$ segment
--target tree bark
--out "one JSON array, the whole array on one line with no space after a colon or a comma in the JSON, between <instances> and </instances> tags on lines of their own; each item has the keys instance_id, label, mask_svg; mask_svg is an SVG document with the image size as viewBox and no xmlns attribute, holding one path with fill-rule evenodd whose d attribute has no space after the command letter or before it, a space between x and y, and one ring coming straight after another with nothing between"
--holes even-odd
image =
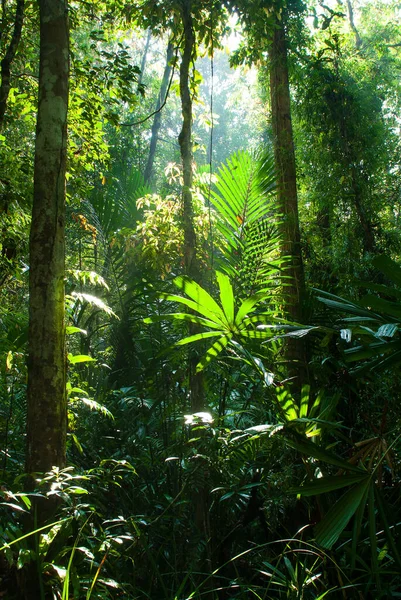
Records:
<instances>
[{"instance_id":1,"label":"tree bark","mask_svg":"<svg viewBox=\"0 0 401 600\"><path fill-rule=\"evenodd\" d=\"M191 11L191 0L182 0L182 18L184 33L184 45L180 67L180 95L181 101L183 122L181 131L178 138L179 142L183 171L183 189L182 193L183 213L184 241L184 262L186 274L192 277L196 256L196 238L193 220L192 191L193 178L192 167L192 101L189 82L190 80L190 67L194 59L195 47L195 41Z\"/></svg>"},{"instance_id":2,"label":"tree bark","mask_svg":"<svg viewBox=\"0 0 401 600\"><path fill-rule=\"evenodd\" d=\"M8 98L11 86L11 65L15 57L21 37L24 15L24 0L17 0L13 33L11 39L4 57L1 63L0 105L0 132L3 127Z\"/></svg>"},{"instance_id":3,"label":"tree bark","mask_svg":"<svg viewBox=\"0 0 401 600\"><path fill-rule=\"evenodd\" d=\"M185 273L193 279L198 279L199 272L196 259L196 235L194 225L194 217L192 199L192 188L193 180L192 163L193 159L192 152L192 100L190 90L190 67L195 58L195 38L191 10L191 0L182 0L182 19L184 34L184 45L180 67L180 92L183 122L181 131L179 135L179 141L183 171L182 213L184 236L184 263ZM191 411L196 412L203 410L203 373L196 373L196 365L198 361L198 354L191 349L189 372L189 383L191 402ZM190 325L189 330L190 335L197 333L195 328Z\"/></svg>"},{"instance_id":4,"label":"tree bark","mask_svg":"<svg viewBox=\"0 0 401 600\"><path fill-rule=\"evenodd\" d=\"M304 288L304 275L302 255L301 251L296 178L296 168L291 113L286 38L284 23L276 18L269 50L270 68L270 86L274 151L277 175L277 189L279 208L283 216L281 254L289 260L286 270L286 283L285 287L286 303L286 317L291 321L302 322L302 304ZM299 340L289 338L286 348L286 359L300 363L305 363L304 344Z\"/></svg>"},{"instance_id":5,"label":"tree bark","mask_svg":"<svg viewBox=\"0 0 401 600\"><path fill-rule=\"evenodd\" d=\"M69 41L67 7L67 0L39 0L40 22L40 52L39 95L35 145L34 192L30 241L30 271L28 385L27 445L26 469L28 474L50 471L53 466L64 467L66 460L66 428L67 422L66 399L66 368L64 306L65 248L65 188L69 63Z\"/></svg>"},{"instance_id":6,"label":"tree bark","mask_svg":"<svg viewBox=\"0 0 401 600\"><path fill-rule=\"evenodd\" d=\"M174 55L174 47L172 41L170 40L167 47L166 62L156 108L156 113L154 116L151 132L151 139L148 158L144 174L145 182L149 183L151 179L152 175L158 137L161 125L162 113L160 109L165 99L171 75L172 69L171 62Z\"/></svg>"},{"instance_id":7,"label":"tree bark","mask_svg":"<svg viewBox=\"0 0 401 600\"><path fill-rule=\"evenodd\" d=\"M354 203L357 216L362 230L363 246L363 254L371 253L372 254L376 252L376 244L373 226L370 217L364 207L363 196L360 184L358 180L359 179L357 171L354 166L351 169L352 184L351 187L353 193L352 196Z\"/></svg>"}]
</instances>

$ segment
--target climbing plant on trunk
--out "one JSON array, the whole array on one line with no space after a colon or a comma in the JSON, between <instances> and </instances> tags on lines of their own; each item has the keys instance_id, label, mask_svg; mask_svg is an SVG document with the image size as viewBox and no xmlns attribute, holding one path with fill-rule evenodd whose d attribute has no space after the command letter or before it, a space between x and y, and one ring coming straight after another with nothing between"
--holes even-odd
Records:
<instances>
[{"instance_id":1,"label":"climbing plant on trunk","mask_svg":"<svg viewBox=\"0 0 401 600\"><path fill-rule=\"evenodd\" d=\"M196 258L196 237L194 225L194 218L192 194L193 177L192 166L193 159L192 148L192 99L190 87L190 69L195 59L196 51L196 41L191 11L192 7L192 0L183 0L181 7L182 28L184 37L180 70L180 93L182 112L182 127L179 137L179 141L183 172L182 207L182 216L184 236L184 266L186 275L197 280L199 275ZM189 373L191 404L191 409L195 412L202 410L203 406L203 373L196 373L196 365L198 361L197 355L190 355ZM191 333L196 333L191 325Z\"/></svg>"}]
</instances>

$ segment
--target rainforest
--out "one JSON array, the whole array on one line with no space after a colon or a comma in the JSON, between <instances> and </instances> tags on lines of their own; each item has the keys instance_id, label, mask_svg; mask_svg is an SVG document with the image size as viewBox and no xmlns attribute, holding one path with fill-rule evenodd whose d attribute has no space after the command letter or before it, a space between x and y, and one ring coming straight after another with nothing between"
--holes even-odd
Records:
<instances>
[{"instance_id":1,"label":"rainforest","mask_svg":"<svg viewBox=\"0 0 401 600\"><path fill-rule=\"evenodd\" d=\"M0 598L7 600L323 600L375 600L401 597L401 6L392 0L0 0Z\"/></svg>"}]
</instances>

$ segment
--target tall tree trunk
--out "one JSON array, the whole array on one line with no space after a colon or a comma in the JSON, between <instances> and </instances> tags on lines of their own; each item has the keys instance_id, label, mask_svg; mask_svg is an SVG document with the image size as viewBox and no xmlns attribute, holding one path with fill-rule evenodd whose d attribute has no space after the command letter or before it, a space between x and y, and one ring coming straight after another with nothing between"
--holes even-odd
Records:
<instances>
[{"instance_id":1,"label":"tall tree trunk","mask_svg":"<svg viewBox=\"0 0 401 600\"><path fill-rule=\"evenodd\" d=\"M67 0L39 0L40 20L40 52L39 95L36 134L34 176L34 193L30 241L29 332L27 441L26 469L29 474L49 471L53 466L64 467L66 460L66 370L64 302L65 250L65 188L69 62L69 41L67 7Z\"/></svg>"},{"instance_id":2,"label":"tall tree trunk","mask_svg":"<svg viewBox=\"0 0 401 600\"><path fill-rule=\"evenodd\" d=\"M186 274L193 279L199 280L199 270L196 258L196 235L194 225L194 217L192 199L193 174L192 169L192 100L190 90L190 68L195 58L195 37L191 12L191 0L181 0L182 20L184 35L184 44L180 67L180 92L183 122L179 137L179 141L183 170L182 213L184 235L184 265ZM197 531L206 544L207 558L206 556L207 566L205 566L205 557L196 556L194 561L198 563L197 571L202 572L209 569L210 549L209 541L210 537L208 502L208 488L203 485L193 490L194 523ZM204 410L204 384L203 373L196 373L196 368L199 358L198 353L191 348L189 359L189 390L191 406L191 411L195 413ZM189 324L189 334L192 335L199 332L195 325ZM207 472L200 477L207 482ZM200 468L207 469L206 464Z\"/></svg>"},{"instance_id":3,"label":"tall tree trunk","mask_svg":"<svg viewBox=\"0 0 401 600\"><path fill-rule=\"evenodd\" d=\"M351 188L353 193L352 196L354 203L357 216L362 230L363 246L363 250L364 254L369 253L373 254L377 251L374 231L371 219L364 206L363 198L363 194L359 180L361 176L358 177L358 173L355 167L351 166L351 173L352 181Z\"/></svg>"},{"instance_id":4,"label":"tall tree trunk","mask_svg":"<svg viewBox=\"0 0 401 600\"><path fill-rule=\"evenodd\" d=\"M270 65L270 87L272 114L273 140L277 177L277 189L280 211L283 215L282 236L282 256L289 258L289 264L286 270L286 284L285 289L287 318L292 321L302 322L302 306L304 287L304 275L300 239L296 177L296 168L291 113L286 38L284 23L276 18L269 51ZM290 337L286 347L286 356L287 360L301 364L305 362L304 342ZM294 375L297 371L295 366L292 370Z\"/></svg>"},{"instance_id":5,"label":"tall tree trunk","mask_svg":"<svg viewBox=\"0 0 401 600\"><path fill-rule=\"evenodd\" d=\"M191 10L191 0L182 0L182 20L184 32L184 45L180 69L180 92L183 122L181 131L179 135L179 141L183 170L182 212L184 235L184 266L186 274L193 279L197 279L199 275L196 258L196 236L194 226L194 217L192 199L193 174L192 169L192 100L190 90L190 67L195 57L195 38ZM192 354L190 358L190 386L191 408L194 413L203 410L203 374L195 372L198 356L192 349ZM195 330L190 326L190 334L194 334Z\"/></svg>"},{"instance_id":6,"label":"tall tree trunk","mask_svg":"<svg viewBox=\"0 0 401 600\"><path fill-rule=\"evenodd\" d=\"M4 57L1 63L0 106L0 132L3 126L6 107L11 85L11 65L15 57L21 37L24 14L24 0L17 0L14 24L14 27L11 39Z\"/></svg>"},{"instance_id":7,"label":"tall tree trunk","mask_svg":"<svg viewBox=\"0 0 401 600\"><path fill-rule=\"evenodd\" d=\"M162 113L160 109L165 99L172 70L171 62L174 55L174 47L172 42L170 39L167 47L166 62L156 108L156 113L154 116L151 132L151 137L149 153L144 175L145 182L149 183L151 179L152 175L158 137L161 125Z\"/></svg>"}]
</instances>

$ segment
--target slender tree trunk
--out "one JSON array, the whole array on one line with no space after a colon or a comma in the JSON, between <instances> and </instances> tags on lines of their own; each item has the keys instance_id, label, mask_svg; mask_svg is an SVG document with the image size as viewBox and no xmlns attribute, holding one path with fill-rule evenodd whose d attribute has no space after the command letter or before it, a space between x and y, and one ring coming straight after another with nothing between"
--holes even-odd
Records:
<instances>
[{"instance_id":1,"label":"slender tree trunk","mask_svg":"<svg viewBox=\"0 0 401 600\"><path fill-rule=\"evenodd\" d=\"M358 30L355 25L354 18L353 8L351 0L346 0L348 15L349 23L352 30L355 36L355 45L356 49L357 49L361 48L362 44L362 40L359 34Z\"/></svg>"},{"instance_id":2,"label":"slender tree trunk","mask_svg":"<svg viewBox=\"0 0 401 600\"><path fill-rule=\"evenodd\" d=\"M21 37L24 14L24 0L17 0L14 24L14 27L11 39L4 57L1 63L0 106L0 132L3 127L8 98L11 85L11 65L15 57Z\"/></svg>"},{"instance_id":3,"label":"slender tree trunk","mask_svg":"<svg viewBox=\"0 0 401 600\"><path fill-rule=\"evenodd\" d=\"M270 61L270 85L274 152L277 174L277 189L280 211L283 215L282 236L282 257L288 257L289 263L286 273L286 284L285 289L287 318L292 321L302 322L302 304L304 288L304 275L300 239L296 177L296 169L291 114L288 68L285 27L282 20L276 19L272 36L269 55ZM304 343L298 340L289 338L286 350L287 359L299 363L305 363Z\"/></svg>"},{"instance_id":4,"label":"slender tree trunk","mask_svg":"<svg viewBox=\"0 0 401 600\"><path fill-rule=\"evenodd\" d=\"M39 96L36 135L34 175L34 192L30 244L28 396L26 471L30 474L49 471L53 466L64 467L66 460L66 370L64 302L65 250L65 186L69 65L69 45L67 0L39 0L40 20L40 53Z\"/></svg>"},{"instance_id":5,"label":"slender tree trunk","mask_svg":"<svg viewBox=\"0 0 401 600\"><path fill-rule=\"evenodd\" d=\"M196 252L196 237L194 227L194 222L192 200L192 186L193 182L192 163L193 158L192 153L192 100L190 90L190 68L194 59L195 49L195 41L191 11L191 0L182 0L182 17L184 33L184 46L180 68L180 92L183 122L181 131L178 138L180 148L183 170L183 189L182 193L183 213L184 239L184 262L186 273L191 277L195 266Z\"/></svg>"},{"instance_id":6,"label":"slender tree trunk","mask_svg":"<svg viewBox=\"0 0 401 600\"><path fill-rule=\"evenodd\" d=\"M182 20L184 32L184 45L180 69L180 92L183 122L179 137L179 141L183 170L182 212L184 235L184 266L186 274L193 279L198 279L199 275L196 258L196 236L194 226L194 217L192 199L192 188L193 180L192 163L193 159L192 152L192 100L190 90L190 67L195 57L195 39L191 11L191 0L182 0ZM203 411L203 374L195 372L198 356L192 349L192 354L190 358L190 385L191 407L193 412ZM194 334L195 330L190 326L190 334Z\"/></svg>"},{"instance_id":7,"label":"slender tree trunk","mask_svg":"<svg viewBox=\"0 0 401 600\"><path fill-rule=\"evenodd\" d=\"M146 65L147 57L148 52L152 35L152 33L150 29L148 31L146 40L144 50L142 57L140 69L140 73L138 79L138 87L142 85L144 73Z\"/></svg>"},{"instance_id":8,"label":"slender tree trunk","mask_svg":"<svg viewBox=\"0 0 401 600\"><path fill-rule=\"evenodd\" d=\"M149 153L144 175L145 182L149 183L151 179L152 175L158 137L161 125L162 115L160 108L164 101L167 92L172 70L171 62L174 55L174 47L172 41L170 40L167 47L166 62L156 108L157 112L154 116L151 132L151 139Z\"/></svg>"}]
</instances>

